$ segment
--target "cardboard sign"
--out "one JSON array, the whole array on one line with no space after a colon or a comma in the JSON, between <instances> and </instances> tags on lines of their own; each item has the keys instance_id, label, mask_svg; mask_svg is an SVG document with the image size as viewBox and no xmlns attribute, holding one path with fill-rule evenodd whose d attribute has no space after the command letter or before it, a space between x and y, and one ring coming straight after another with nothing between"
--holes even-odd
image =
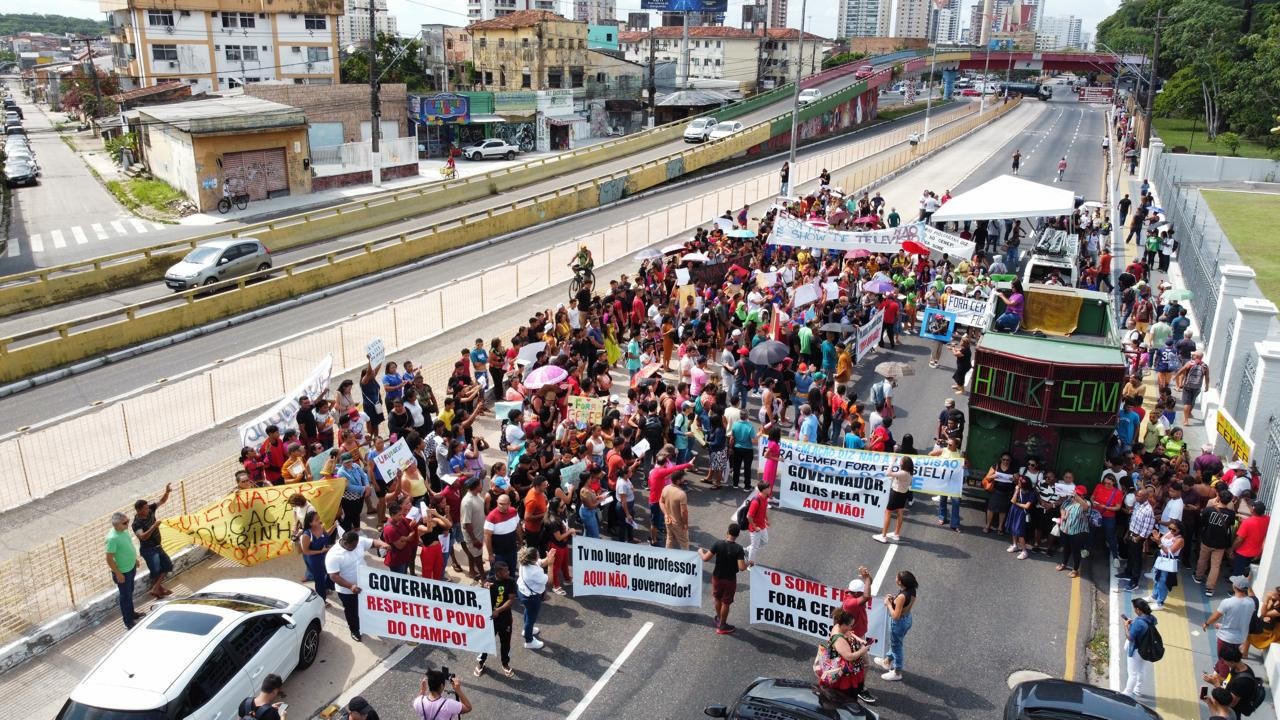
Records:
<instances>
[{"instance_id":1,"label":"cardboard sign","mask_svg":"<svg viewBox=\"0 0 1280 720\"><path fill-rule=\"evenodd\" d=\"M368 343L365 347L366 356L369 360L370 367L377 369L385 363L385 346L382 338L375 338Z\"/></svg>"},{"instance_id":2,"label":"cardboard sign","mask_svg":"<svg viewBox=\"0 0 1280 720\"><path fill-rule=\"evenodd\" d=\"M832 628L832 610L841 606L848 592L845 588L826 584L755 564L750 570L750 623L780 627L824 642L829 639ZM868 627L864 638L871 646L870 655L881 658L888 652L888 615L885 603L871 595L868 588L867 596Z\"/></svg>"},{"instance_id":3,"label":"cardboard sign","mask_svg":"<svg viewBox=\"0 0 1280 720\"><path fill-rule=\"evenodd\" d=\"M560 482L562 489L569 493L572 493L580 478L587 468L587 460L581 460L571 465L564 467L559 470Z\"/></svg>"},{"instance_id":4,"label":"cardboard sign","mask_svg":"<svg viewBox=\"0 0 1280 720\"><path fill-rule=\"evenodd\" d=\"M1217 410L1216 431L1218 435L1226 444L1232 453L1243 462L1249 463L1252 455L1253 444L1244 434L1241 428L1225 410L1221 408Z\"/></svg>"},{"instance_id":5,"label":"cardboard sign","mask_svg":"<svg viewBox=\"0 0 1280 720\"><path fill-rule=\"evenodd\" d=\"M956 314L936 308L926 308L921 326L920 336L948 344L953 336L956 323Z\"/></svg>"},{"instance_id":6,"label":"cardboard sign","mask_svg":"<svg viewBox=\"0 0 1280 720\"><path fill-rule=\"evenodd\" d=\"M972 298L952 293L948 298L945 310L955 315L956 324L972 327L982 327L985 323L985 319L990 304L988 298Z\"/></svg>"},{"instance_id":7,"label":"cardboard sign","mask_svg":"<svg viewBox=\"0 0 1280 720\"><path fill-rule=\"evenodd\" d=\"M296 429L296 415L300 407L298 400L303 395L313 398L318 397L328 389L332 367L332 355L327 355L304 381L290 393L286 395L267 410L242 425L238 429L241 445L256 448L266 439L266 428L271 425L277 425L282 433L290 429Z\"/></svg>"},{"instance_id":8,"label":"cardboard sign","mask_svg":"<svg viewBox=\"0 0 1280 720\"><path fill-rule=\"evenodd\" d=\"M416 463L415 459L404 438L399 438L396 442L375 456L374 463L381 475L384 482L391 483L395 478L397 473Z\"/></svg>"},{"instance_id":9,"label":"cardboard sign","mask_svg":"<svg viewBox=\"0 0 1280 720\"><path fill-rule=\"evenodd\" d=\"M857 343L855 351L855 364L859 364L878 344L883 332L883 310L877 310L867 324L860 327L857 332Z\"/></svg>"},{"instance_id":10,"label":"cardboard sign","mask_svg":"<svg viewBox=\"0 0 1280 720\"><path fill-rule=\"evenodd\" d=\"M346 486L345 480L339 478L322 481L290 484L234 491L222 499L193 513L162 521L165 527L176 530L189 536L192 542L245 566L252 566L269 559L295 553L295 548L291 536L294 517L288 502L293 495L300 493L314 506L326 527L332 523L337 514L341 498Z\"/></svg>"},{"instance_id":11,"label":"cardboard sign","mask_svg":"<svg viewBox=\"0 0 1280 720\"><path fill-rule=\"evenodd\" d=\"M567 399L567 417L574 422L578 429L586 428L589 424L598 425L602 423L607 398L570 395Z\"/></svg>"},{"instance_id":12,"label":"cardboard sign","mask_svg":"<svg viewBox=\"0 0 1280 720\"><path fill-rule=\"evenodd\" d=\"M697 552L667 549L576 536L571 549L573 553L573 594L575 598L594 595L636 600L677 607L701 607L703 562Z\"/></svg>"},{"instance_id":13,"label":"cardboard sign","mask_svg":"<svg viewBox=\"0 0 1280 720\"><path fill-rule=\"evenodd\" d=\"M362 591L358 596L360 624L363 632L392 640L421 643L457 649L474 653L491 653L496 651L489 589L478 586L466 586L361 566L357 582Z\"/></svg>"},{"instance_id":14,"label":"cardboard sign","mask_svg":"<svg viewBox=\"0 0 1280 720\"><path fill-rule=\"evenodd\" d=\"M819 298L819 286L812 284L805 284L792 289L792 308L801 308L809 304L816 302Z\"/></svg>"}]
</instances>

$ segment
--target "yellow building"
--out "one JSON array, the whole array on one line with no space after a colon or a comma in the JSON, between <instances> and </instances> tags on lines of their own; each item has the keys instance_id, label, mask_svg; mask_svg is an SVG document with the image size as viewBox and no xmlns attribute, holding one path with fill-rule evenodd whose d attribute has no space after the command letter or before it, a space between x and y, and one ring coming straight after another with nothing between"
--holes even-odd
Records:
<instances>
[{"instance_id":1,"label":"yellow building","mask_svg":"<svg viewBox=\"0 0 1280 720\"><path fill-rule=\"evenodd\" d=\"M100 0L100 8L107 13L116 71L125 90L175 80L193 85L193 91L218 92L252 82L280 80L297 84L334 84L339 83L337 18L343 13L343 0Z\"/></svg>"},{"instance_id":2,"label":"yellow building","mask_svg":"<svg viewBox=\"0 0 1280 720\"><path fill-rule=\"evenodd\" d=\"M575 21L545 10L525 10L470 24L466 30L471 37L471 51L476 77L475 90L504 92L505 91L584 88L590 61L587 46L588 23Z\"/></svg>"}]
</instances>

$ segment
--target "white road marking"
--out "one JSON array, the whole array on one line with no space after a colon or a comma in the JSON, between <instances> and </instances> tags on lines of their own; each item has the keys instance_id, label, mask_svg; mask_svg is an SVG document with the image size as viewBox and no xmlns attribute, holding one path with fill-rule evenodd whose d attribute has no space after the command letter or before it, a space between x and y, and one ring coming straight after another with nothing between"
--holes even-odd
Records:
<instances>
[{"instance_id":1,"label":"white road marking","mask_svg":"<svg viewBox=\"0 0 1280 720\"><path fill-rule=\"evenodd\" d=\"M52 230L50 235L54 248L65 248L66 244L61 230Z\"/></svg>"},{"instance_id":2,"label":"white road marking","mask_svg":"<svg viewBox=\"0 0 1280 720\"><path fill-rule=\"evenodd\" d=\"M606 671L592 687L565 720L578 720L600 692L618 671L644 638L654 626L653 621L648 621L640 629Z\"/></svg>"},{"instance_id":3,"label":"white road marking","mask_svg":"<svg viewBox=\"0 0 1280 720\"><path fill-rule=\"evenodd\" d=\"M122 221L116 220L111 222L112 229L119 235L126 235L127 231L123 225Z\"/></svg>"},{"instance_id":4,"label":"white road marking","mask_svg":"<svg viewBox=\"0 0 1280 720\"><path fill-rule=\"evenodd\" d=\"M21 250L18 238L11 238L8 244L7 257L16 257L20 255Z\"/></svg>"},{"instance_id":5,"label":"white road marking","mask_svg":"<svg viewBox=\"0 0 1280 720\"><path fill-rule=\"evenodd\" d=\"M875 573L870 591L870 596L873 597L877 596L884 580L892 564L893 559L899 546L896 544L891 543L888 547L885 555Z\"/></svg>"},{"instance_id":6,"label":"white road marking","mask_svg":"<svg viewBox=\"0 0 1280 720\"><path fill-rule=\"evenodd\" d=\"M88 243L88 239L83 229L79 226L73 226L71 230L77 244L83 245Z\"/></svg>"},{"instance_id":7,"label":"white road marking","mask_svg":"<svg viewBox=\"0 0 1280 720\"><path fill-rule=\"evenodd\" d=\"M129 221L135 229L137 233L141 234L148 232L146 225L140 220L132 217Z\"/></svg>"},{"instance_id":8,"label":"white road marking","mask_svg":"<svg viewBox=\"0 0 1280 720\"><path fill-rule=\"evenodd\" d=\"M163 224L155 222L151 222L150 224L154 230L162 230L167 227Z\"/></svg>"},{"instance_id":9,"label":"white road marking","mask_svg":"<svg viewBox=\"0 0 1280 720\"><path fill-rule=\"evenodd\" d=\"M415 649L406 643L397 648L349 687L335 699L334 703L344 708L351 698L364 692L374 683L397 665Z\"/></svg>"},{"instance_id":10,"label":"white road marking","mask_svg":"<svg viewBox=\"0 0 1280 720\"><path fill-rule=\"evenodd\" d=\"M96 235L98 240L105 240L109 238L109 237L104 228L100 223L95 223L91 226L94 231Z\"/></svg>"},{"instance_id":11,"label":"white road marking","mask_svg":"<svg viewBox=\"0 0 1280 720\"><path fill-rule=\"evenodd\" d=\"M29 240L31 247L32 253L39 253L44 251L43 242L39 233L34 235L30 236Z\"/></svg>"}]
</instances>

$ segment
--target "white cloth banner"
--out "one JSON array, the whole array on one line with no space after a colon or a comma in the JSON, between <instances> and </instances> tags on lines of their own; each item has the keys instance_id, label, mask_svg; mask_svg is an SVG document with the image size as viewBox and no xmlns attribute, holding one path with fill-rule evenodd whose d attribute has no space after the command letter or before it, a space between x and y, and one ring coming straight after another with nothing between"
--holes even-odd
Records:
<instances>
[{"instance_id":1,"label":"white cloth banner","mask_svg":"<svg viewBox=\"0 0 1280 720\"><path fill-rule=\"evenodd\" d=\"M271 425L277 425L282 433L290 429L296 429L296 415L300 407L298 400L304 395L314 399L318 397L328 389L332 367L332 355L327 355L301 384L267 410L252 419L238 429L241 445L257 448L266 438L266 428Z\"/></svg>"},{"instance_id":2,"label":"white cloth banner","mask_svg":"<svg viewBox=\"0 0 1280 720\"><path fill-rule=\"evenodd\" d=\"M490 594L487 588L438 581L361 566L357 581L362 591L359 595L359 616L362 631L387 639L448 647L476 653L496 652Z\"/></svg>"},{"instance_id":3,"label":"white cloth banner","mask_svg":"<svg viewBox=\"0 0 1280 720\"><path fill-rule=\"evenodd\" d=\"M789 215L778 214L768 240L768 244L795 246L830 250L849 251L862 249L878 253L896 253L905 241L917 242L932 251L956 257L969 258L974 254L975 244L920 222L903 225L896 228L858 232L835 230L825 227L816 227Z\"/></svg>"},{"instance_id":4,"label":"white cloth banner","mask_svg":"<svg viewBox=\"0 0 1280 720\"><path fill-rule=\"evenodd\" d=\"M873 348L877 346L883 331L883 310L877 310L868 322L857 330L857 343L855 351L855 364L860 364L863 359Z\"/></svg>"},{"instance_id":5,"label":"white cloth banner","mask_svg":"<svg viewBox=\"0 0 1280 720\"><path fill-rule=\"evenodd\" d=\"M877 528L882 525L891 483L886 473L897 468L900 454L848 449L802 442L783 438L778 464L778 475L781 489L779 496L781 508L800 510L822 516ZM963 487L963 459L911 455L914 466L912 491L959 497Z\"/></svg>"},{"instance_id":6,"label":"white cloth banner","mask_svg":"<svg viewBox=\"0 0 1280 720\"><path fill-rule=\"evenodd\" d=\"M695 551L664 549L578 536L573 541L573 597L597 595L650 602L664 605L701 607L703 562Z\"/></svg>"},{"instance_id":7,"label":"white cloth banner","mask_svg":"<svg viewBox=\"0 0 1280 720\"><path fill-rule=\"evenodd\" d=\"M974 327L979 327L983 325L989 302L988 298L971 298L954 294L950 294L945 309L948 312L956 313L956 324Z\"/></svg>"},{"instance_id":8,"label":"white cloth banner","mask_svg":"<svg viewBox=\"0 0 1280 720\"><path fill-rule=\"evenodd\" d=\"M824 641L830 637L832 625L832 609L841 606L848 593L846 589L793 575L755 564L750 570L750 625L771 625ZM868 627L864 639L871 644L871 656L884 656L887 652L887 606L874 598L868 592L865 599L868 615Z\"/></svg>"},{"instance_id":9,"label":"white cloth banner","mask_svg":"<svg viewBox=\"0 0 1280 720\"><path fill-rule=\"evenodd\" d=\"M385 483L391 483L395 478L397 473L416 463L415 459L404 438L399 438L396 442L374 457L374 462Z\"/></svg>"}]
</instances>

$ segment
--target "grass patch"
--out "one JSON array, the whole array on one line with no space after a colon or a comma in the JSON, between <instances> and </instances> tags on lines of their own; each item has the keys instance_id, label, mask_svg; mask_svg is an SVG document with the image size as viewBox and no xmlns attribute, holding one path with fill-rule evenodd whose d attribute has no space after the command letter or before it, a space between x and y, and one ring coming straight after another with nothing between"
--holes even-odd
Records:
<instances>
[{"instance_id":1,"label":"grass patch","mask_svg":"<svg viewBox=\"0 0 1280 720\"><path fill-rule=\"evenodd\" d=\"M879 109L877 112L877 120L884 121L889 121L894 120L905 115L924 110L926 106L926 102L918 102L910 105L901 105L886 109ZM942 107L945 103L940 101L935 103L935 106Z\"/></svg>"},{"instance_id":2,"label":"grass patch","mask_svg":"<svg viewBox=\"0 0 1280 720\"><path fill-rule=\"evenodd\" d=\"M1215 154L1223 156L1230 156L1227 148L1218 143L1209 141L1202 122L1195 119L1169 118L1154 118L1153 124L1156 133L1169 149L1180 146L1188 148L1188 152L1194 154ZM1266 159L1272 157L1271 151L1263 144L1242 138L1237 153L1238 157Z\"/></svg>"},{"instance_id":3,"label":"grass patch","mask_svg":"<svg viewBox=\"0 0 1280 720\"><path fill-rule=\"evenodd\" d=\"M142 204L163 211L168 211L168 206L172 201L179 200L185 197L181 192L161 180L153 179L139 179L135 178L127 181L130 193Z\"/></svg>"},{"instance_id":4,"label":"grass patch","mask_svg":"<svg viewBox=\"0 0 1280 720\"><path fill-rule=\"evenodd\" d=\"M1212 190L1202 190L1203 196L1238 255L1246 259L1257 275L1256 282L1266 298L1280 305L1280 255L1274 251L1274 220L1280 216L1280 195Z\"/></svg>"},{"instance_id":5,"label":"grass patch","mask_svg":"<svg viewBox=\"0 0 1280 720\"><path fill-rule=\"evenodd\" d=\"M106 181L105 185L118 202L131 211L136 210L140 205L127 190L123 182L116 180Z\"/></svg>"},{"instance_id":6,"label":"grass patch","mask_svg":"<svg viewBox=\"0 0 1280 720\"><path fill-rule=\"evenodd\" d=\"M73 153L78 153L79 150L69 135L65 134L60 134L59 136L62 141L70 148Z\"/></svg>"}]
</instances>

